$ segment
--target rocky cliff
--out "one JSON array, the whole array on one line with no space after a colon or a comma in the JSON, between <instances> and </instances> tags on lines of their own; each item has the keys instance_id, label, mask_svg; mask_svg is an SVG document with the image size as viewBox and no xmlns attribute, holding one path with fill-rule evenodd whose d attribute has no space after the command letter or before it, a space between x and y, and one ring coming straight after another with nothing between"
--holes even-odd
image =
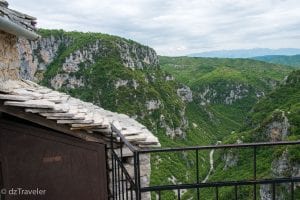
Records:
<instances>
[{"instance_id":1,"label":"rocky cliff","mask_svg":"<svg viewBox=\"0 0 300 200\"><path fill-rule=\"evenodd\" d=\"M230 143L238 138L243 140L246 142L275 142L284 141L299 140L300 136L300 127L299 123L300 115L299 97L300 93L300 71L294 71L284 79L281 85L263 98L254 106L248 117L248 122L244 132L234 134L230 136L231 140ZM257 156L258 160L258 168L259 176L267 178L298 177L300 173L299 151L300 152L299 146L295 145L289 146L281 146L270 148L261 148ZM292 185L283 183L276 185L276 199L280 200L289 199L291 186ZM271 200L273 196L272 193L273 190L271 184L259 185L259 194L261 200ZM299 198L300 185L296 182L293 187L295 191L295 199ZM247 154L244 152L236 152L240 160L242 159L246 160ZM246 168L246 166L239 166L242 168Z\"/></svg>"},{"instance_id":2,"label":"rocky cliff","mask_svg":"<svg viewBox=\"0 0 300 200\"><path fill-rule=\"evenodd\" d=\"M287 76L292 71L289 67L265 63L247 59L219 59L213 58L167 57L160 57L162 67L178 80L190 87L193 101L189 102L187 107L189 119L195 130L199 131L203 130L207 131L206 126L213 130L213 137L203 139L212 143L221 140L225 143L273 142L299 139L299 90L299 72L294 72ZM253 163L252 149L232 149L217 153L213 156L206 156L205 158L212 158L213 167L200 170L205 171L211 181L216 180L220 181L227 180L245 180L254 178L249 167L249 163ZM267 178L288 176L298 176L300 163L296 159L299 154L299 148L259 148L257 156L257 176ZM258 185L257 190L257 197L264 200L272 199L272 185ZM287 192L290 185L278 184L276 199L287 199ZM253 199L253 193L252 188L239 188L238 199ZM223 199L233 199L234 191L228 188L221 191ZM201 191L207 200L216 198L208 191ZM188 89L184 89L182 98L188 97ZM299 192L299 186L295 184L295 191ZM209 161L205 159L204 163Z\"/></svg>"},{"instance_id":3,"label":"rocky cliff","mask_svg":"<svg viewBox=\"0 0 300 200\"><path fill-rule=\"evenodd\" d=\"M64 55L64 60L62 63L62 67L63 75L67 76L71 73L78 72L81 66L88 67L93 64L102 57L107 57L106 53L110 51L110 46L107 45L107 39L106 41L102 38L94 38L90 41L86 41L87 43L77 49L73 47L78 45L78 38L74 37L77 33L66 33L62 31L54 31L40 30L40 32L43 36L40 40L31 42L20 38L18 47L22 64L22 69L21 76L28 79L40 81L43 77L37 75L43 75L43 73L47 71L47 67L56 59L58 58L65 49L72 48L68 55ZM159 65L157 56L155 51L152 49L129 40L126 40L121 38L115 37L112 46L117 50L118 56L124 66L133 69L155 68ZM58 83L57 88L62 87ZM59 76L54 78L59 79Z\"/></svg>"},{"instance_id":4,"label":"rocky cliff","mask_svg":"<svg viewBox=\"0 0 300 200\"><path fill-rule=\"evenodd\" d=\"M20 38L18 44L18 48L20 56L21 64L21 77L25 79L33 80L38 81L42 80L43 74L47 69L47 68L59 54L59 50L64 46L69 46L71 43L71 38L67 37L50 35L49 37L44 37L37 41L30 41Z\"/></svg>"},{"instance_id":5,"label":"rocky cliff","mask_svg":"<svg viewBox=\"0 0 300 200\"><path fill-rule=\"evenodd\" d=\"M104 34L95 33L66 32L59 30L38 30L42 36L41 40L32 42L22 39L19 40L18 46L21 62L21 77L41 83L49 87L72 94L74 96L94 103L111 110L125 113L142 122L155 132L170 135L172 138L177 137L183 137L187 127L187 120L185 116L185 99L191 100L191 94L181 95L183 91L179 95L178 91L182 86L160 69L158 57L153 49L130 40ZM156 116L162 116L166 119L162 121L160 117Z\"/></svg>"}]
</instances>

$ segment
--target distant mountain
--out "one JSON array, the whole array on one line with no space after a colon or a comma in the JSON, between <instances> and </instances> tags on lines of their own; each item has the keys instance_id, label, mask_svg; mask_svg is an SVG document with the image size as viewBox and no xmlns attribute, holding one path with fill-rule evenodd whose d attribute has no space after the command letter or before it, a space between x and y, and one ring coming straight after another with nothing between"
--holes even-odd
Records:
<instances>
[{"instance_id":1,"label":"distant mountain","mask_svg":"<svg viewBox=\"0 0 300 200\"><path fill-rule=\"evenodd\" d=\"M206 52L189 54L188 56L193 57L209 57L228 58L247 58L263 56L270 55L284 55L289 56L293 55L300 54L300 49L290 48L273 49L263 48L256 48L252 49L247 49L227 50L210 51Z\"/></svg>"},{"instance_id":2,"label":"distant mountain","mask_svg":"<svg viewBox=\"0 0 300 200\"><path fill-rule=\"evenodd\" d=\"M265 56L255 57L253 59L267 62L275 64L280 64L287 65L295 67L300 67L300 55L288 56L270 55L269 56Z\"/></svg>"}]
</instances>

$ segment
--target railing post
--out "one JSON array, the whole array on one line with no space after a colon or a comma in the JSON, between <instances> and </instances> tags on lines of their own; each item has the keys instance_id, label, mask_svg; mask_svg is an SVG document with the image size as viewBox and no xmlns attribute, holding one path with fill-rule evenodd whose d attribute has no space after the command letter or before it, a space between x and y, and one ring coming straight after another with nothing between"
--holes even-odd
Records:
<instances>
[{"instance_id":1,"label":"railing post","mask_svg":"<svg viewBox=\"0 0 300 200\"><path fill-rule=\"evenodd\" d=\"M256 163L257 159L257 148L255 145L253 148L253 178L256 182L257 176L257 171L256 173L257 167L257 161ZM257 196L256 198L257 188L255 183L253 187L254 191L253 192L253 199L256 200Z\"/></svg>"},{"instance_id":2,"label":"railing post","mask_svg":"<svg viewBox=\"0 0 300 200\"><path fill-rule=\"evenodd\" d=\"M292 180L291 185L291 200L294 200L294 182Z\"/></svg>"},{"instance_id":3,"label":"railing post","mask_svg":"<svg viewBox=\"0 0 300 200\"><path fill-rule=\"evenodd\" d=\"M111 182L110 177L110 173L109 158L109 148L107 144L105 146L105 152L106 166L107 186L107 191L108 195L107 196L108 200L110 200L111 196L110 192L111 192L110 188L109 186ZM1 179L1 175L0 173L0 177ZM1 170L1 165L0 168ZM1 200L1 197L0 199Z\"/></svg>"},{"instance_id":4,"label":"railing post","mask_svg":"<svg viewBox=\"0 0 300 200\"><path fill-rule=\"evenodd\" d=\"M235 200L238 200L238 190L237 185L234 186L235 190Z\"/></svg>"},{"instance_id":5,"label":"railing post","mask_svg":"<svg viewBox=\"0 0 300 200\"><path fill-rule=\"evenodd\" d=\"M121 181L120 181L122 185L121 184L122 194L122 200L126 200L124 198L125 193L124 190L124 179L123 172L124 174L123 169L121 166ZM120 153L120 158L122 162L123 156L123 145L121 142Z\"/></svg>"},{"instance_id":6,"label":"railing post","mask_svg":"<svg viewBox=\"0 0 300 200\"><path fill-rule=\"evenodd\" d=\"M140 173L140 155L138 151L137 152L137 163L138 177L138 181L139 195L138 200L141 200L141 190L140 192L141 188Z\"/></svg>"},{"instance_id":7,"label":"railing post","mask_svg":"<svg viewBox=\"0 0 300 200\"><path fill-rule=\"evenodd\" d=\"M140 185L140 171L139 156L139 152L135 151L134 154L134 168L135 182L135 186L136 200L141 200Z\"/></svg>"},{"instance_id":8,"label":"railing post","mask_svg":"<svg viewBox=\"0 0 300 200\"><path fill-rule=\"evenodd\" d=\"M200 150L196 149L196 170L197 184L201 183L200 182L199 173L199 151ZM198 186L197 188L197 200L201 199L200 198L200 190Z\"/></svg>"},{"instance_id":9,"label":"railing post","mask_svg":"<svg viewBox=\"0 0 300 200\"><path fill-rule=\"evenodd\" d=\"M111 191L112 189L112 193L111 195L113 200L116 198L114 198L115 196L114 186L115 184L114 169L115 168L114 164L114 160L113 147L113 133L111 133L110 143L110 147L111 153L110 151L111 155L111 166L112 164L111 172L112 176L111 174L112 178L112 186Z\"/></svg>"},{"instance_id":10,"label":"railing post","mask_svg":"<svg viewBox=\"0 0 300 200\"><path fill-rule=\"evenodd\" d=\"M272 200L276 200L276 184L274 183L272 183Z\"/></svg>"}]
</instances>

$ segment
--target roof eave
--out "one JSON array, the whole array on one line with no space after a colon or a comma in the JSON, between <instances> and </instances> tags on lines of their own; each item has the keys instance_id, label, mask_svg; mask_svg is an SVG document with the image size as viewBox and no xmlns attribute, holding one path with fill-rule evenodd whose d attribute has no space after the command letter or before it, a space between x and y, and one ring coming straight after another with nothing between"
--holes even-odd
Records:
<instances>
[{"instance_id":1,"label":"roof eave","mask_svg":"<svg viewBox=\"0 0 300 200\"><path fill-rule=\"evenodd\" d=\"M36 40L40 38L40 35L36 34L35 32L27 30L27 29L15 23L4 17L0 16L0 30L2 30L11 34L18 36L23 37L29 40Z\"/></svg>"}]
</instances>

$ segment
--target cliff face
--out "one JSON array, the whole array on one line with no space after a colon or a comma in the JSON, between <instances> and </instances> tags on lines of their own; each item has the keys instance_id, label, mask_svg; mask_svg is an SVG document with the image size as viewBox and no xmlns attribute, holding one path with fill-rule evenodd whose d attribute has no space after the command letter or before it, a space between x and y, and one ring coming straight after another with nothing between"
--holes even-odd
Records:
<instances>
[{"instance_id":1,"label":"cliff face","mask_svg":"<svg viewBox=\"0 0 300 200\"><path fill-rule=\"evenodd\" d=\"M20 38L18 46L22 68L21 75L22 77L27 79L39 81L43 79L43 74L47 69L47 68L60 54L62 49L68 47L76 42L72 36L62 34L57 36L56 33L52 35L47 35L40 40L31 42ZM115 41L114 45L117 49L120 58L124 66L133 69L143 69L149 67L153 68L158 67L159 61L155 51L151 48L140 45L137 43L120 39L119 41ZM62 64L63 71L66 76L73 72L77 72L82 64L87 67L102 57L106 57L107 48L106 43L97 38L93 43L87 44L84 48L80 48L69 53ZM62 85L58 84L55 88L59 89ZM60 76L55 78L59 80Z\"/></svg>"},{"instance_id":2,"label":"cliff face","mask_svg":"<svg viewBox=\"0 0 300 200\"><path fill-rule=\"evenodd\" d=\"M42 37L39 41L31 42L19 38L18 47L21 63L21 67L20 76L26 79L33 80L41 84L54 89L65 92L73 96L100 106L106 109L126 114L137 120L143 124L160 138L175 139L183 140L188 126L188 121L185 115L185 99L191 100L191 94L181 91L182 85L178 84L174 79L160 69L158 57L153 49L142 45L135 42L114 36L95 33L90 33L68 32L52 30L39 30ZM142 185L147 186L150 182L150 176L151 172L150 163L150 156L141 159L142 177ZM129 172L133 174L132 161L126 157L129 163L125 165ZM150 199L150 194L144 194L143 199Z\"/></svg>"},{"instance_id":3,"label":"cliff face","mask_svg":"<svg viewBox=\"0 0 300 200\"><path fill-rule=\"evenodd\" d=\"M37 41L29 41L25 39L20 38L18 42L18 48L20 57L21 65L21 70L20 74L22 78L36 81L40 81L43 77L41 76L47 69L47 68L55 58L57 55L58 57L59 50L62 45L69 46L71 42L71 39L67 37L59 37L49 36L41 39Z\"/></svg>"},{"instance_id":4,"label":"cliff face","mask_svg":"<svg viewBox=\"0 0 300 200\"><path fill-rule=\"evenodd\" d=\"M142 122L155 132L159 132L175 137L175 132L178 137L183 136L187 127L187 121L185 117L184 97L182 100L177 91L181 86L173 79L169 79L169 75L160 70L158 57L153 49L130 40L104 34L92 33L67 32L55 30L40 30L43 39L33 42L22 39L19 40L18 45L21 63L21 70L20 74L22 78L33 80L52 88L69 93L76 97L89 101L111 110L125 113L133 117ZM158 116L163 116L167 119L162 121ZM191 99L191 97L188 93L186 98ZM164 122L163 128L159 125Z\"/></svg>"},{"instance_id":5,"label":"cliff face","mask_svg":"<svg viewBox=\"0 0 300 200\"><path fill-rule=\"evenodd\" d=\"M230 140L242 139L246 142L273 142L299 140L300 136L300 123L299 125L300 113L299 99L300 93L300 70L291 73L279 87L268 94L255 105L248 117L249 122L247 127L244 132L232 135ZM281 146L270 148L261 148L260 152L257 154L258 162L257 169L261 168L265 169L260 172L262 177L269 178L298 177L300 173L299 150L299 146L295 145L288 146ZM286 183L276 185L276 199L281 200L289 198L290 194L291 185ZM265 200L272 199L272 186L267 184L265 185L260 185L259 188L260 199ZM294 189L296 194L295 199L299 198L300 184L295 182ZM240 159L246 159L246 154L240 152L238 155ZM246 168L246 166L241 166L241 168Z\"/></svg>"}]
</instances>

